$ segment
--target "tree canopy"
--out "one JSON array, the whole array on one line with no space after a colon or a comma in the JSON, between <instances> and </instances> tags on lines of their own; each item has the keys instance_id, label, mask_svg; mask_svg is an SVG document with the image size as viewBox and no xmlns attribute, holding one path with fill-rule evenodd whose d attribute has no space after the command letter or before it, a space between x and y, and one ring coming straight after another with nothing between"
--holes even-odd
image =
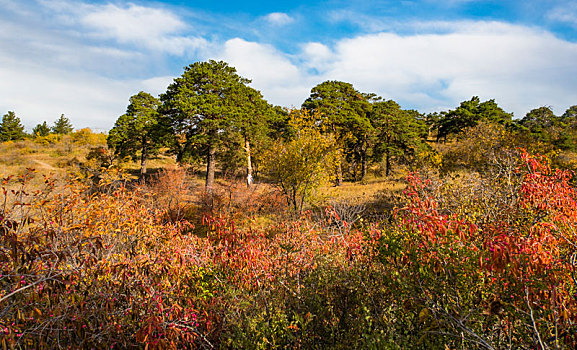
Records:
<instances>
[{"instance_id":1,"label":"tree canopy","mask_svg":"<svg viewBox=\"0 0 577 350\"><path fill-rule=\"evenodd\" d=\"M390 176L391 166L391 158L394 156L401 156L407 158L414 156L418 151L429 147L424 143L427 135L427 128L422 115L416 111L412 110L403 110L395 101L389 100L387 101L378 101L373 104L372 115L371 119L375 130L375 142L373 156L375 160L380 161L384 156L385 166L385 172L386 176Z\"/></svg>"},{"instance_id":2,"label":"tree canopy","mask_svg":"<svg viewBox=\"0 0 577 350\"><path fill-rule=\"evenodd\" d=\"M58 120L57 120L52 128L52 132L56 134L60 134L62 135L69 134L73 131L73 127L69 119L64 116L64 114L62 114Z\"/></svg>"},{"instance_id":3,"label":"tree canopy","mask_svg":"<svg viewBox=\"0 0 577 350\"><path fill-rule=\"evenodd\" d=\"M25 138L26 134L24 131L24 127L21 123L20 119L17 117L13 111L8 111L8 113L4 115L0 124L0 142L15 140L20 140Z\"/></svg>"},{"instance_id":4,"label":"tree canopy","mask_svg":"<svg viewBox=\"0 0 577 350\"><path fill-rule=\"evenodd\" d=\"M45 121L41 124L37 124L33 129L32 133L34 137L36 137L40 136L40 137L49 135L51 131L51 130L46 121Z\"/></svg>"},{"instance_id":5,"label":"tree canopy","mask_svg":"<svg viewBox=\"0 0 577 350\"><path fill-rule=\"evenodd\" d=\"M466 129L475 126L481 121L487 121L502 124L506 124L511 123L513 115L504 111L493 99L481 103L478 96L473 96L471 100L463 101L457 109L446 112L442 112L437 121L437 140L445 139L450 135L455 135L460 133Z\"/></svg>"},{"instance_id":6,"label":"tree canopy","mask_svg":"<svg viewBox=\"0 0 577 350\"><path fill-rule=\"evenodd\" d=\"M320 118L317 123L324 131L333 133L337 141L337 145L344 149L345 155L351 158L357 155L362 159L366 159L366 155L368 135L371 129L371 124L368 118L368 114L370 110L370 105L367 99L367 95L362 94L354 88L352 84L339 81L326 81L314 87L311 91L310 95L301 106ZM337 185L342 181L342 170L340 166L337 170ZM363 167L362 174L363 178L366 169Z\"/></svg>"},{"instance_id":7,"label":"tree canopy","mask_svg":"<svg viewBox=\"0 0 577 350\"><path fill-rule=\"evenodd\" d=\"M161 101L149 94L142 91L131 97L126 113L118 118L114 126L110 131L107 141L110 148L114 149L115 154L123 158L128 157L135 159L138 151L140 152L141 172L143 176L147 171L147 161L151 154L156 152L161 143L161 136L158 130L158 109Z\"/></svg>"},{"instance_id":8,"label":"tree canopy","mask_svg":"<svg viewBox=\"0 0 577 350\"><path fill-rule=\"evenodd\" d=\"M186 67L181 77L175 79L165 93L161 95L163 122L174 135L172 146L179 162L185 162L205 157L207 163L206 186L207 191L211 191L214 182L216 153L222 145L223 140L234 130L236 116L243 111L239 101L249 101L242 98L240 94L248 91L243 87L251 81L238 75L235 68L231 67L225 62L211 60L207 62L197 62Z\"/></svg>"}]
</instances>

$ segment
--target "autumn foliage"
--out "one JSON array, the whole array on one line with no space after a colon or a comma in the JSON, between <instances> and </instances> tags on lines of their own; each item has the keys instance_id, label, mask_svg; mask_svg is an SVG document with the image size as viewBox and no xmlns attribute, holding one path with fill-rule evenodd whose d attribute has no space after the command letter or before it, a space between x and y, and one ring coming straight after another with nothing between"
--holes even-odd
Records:
<instances>
[{"instance_id":1,"label":"autumn foliage","mask_svg":"<svg viewBox=\"0 0 577 350\"><path fill-rule=\"evenodd\" d=\"M280 215L267 224L257 221L263 206L282 209L286 199L279 195L271 196L214 190L215 199L195 198L183 180L186 173L166 172L149 185L102 181L97 190L76 178L60 183L45 177L44 188L32 191L28 187L32 173L3 180L3 206L0 213L0 339L4 348L386 348L571 348L577 346L576 240L577 200L571 172L551 168L546 158L519 151L511 176L479 177L452 181L410 173L404 196L388 222L351 222L329 206L320 213L305 212L298 218ZM244 199L232 203L232 194Z\"/></svg>"}]
</instances>

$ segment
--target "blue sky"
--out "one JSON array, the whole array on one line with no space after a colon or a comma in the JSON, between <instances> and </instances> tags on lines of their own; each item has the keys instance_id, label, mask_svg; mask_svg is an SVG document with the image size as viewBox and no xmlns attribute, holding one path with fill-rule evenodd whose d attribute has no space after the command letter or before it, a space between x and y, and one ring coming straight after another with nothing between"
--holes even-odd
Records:
<instances>
[{"instance_id":1,"label":"blue sky","mask_svg":"<svg viewBox=\"0 0 577 350\"><path fill-rule=\"evenodd\" d=\"M577 2L561 0L490 1L486 0L343 1L339 0L275 2L267 1L227 1L21 0L0 0L0 114L13 109L29 129L45 120L51 123L63 113L77 126L106 131L125 110L130 96L142 90L157 95L192 62L220 58L237 68L240 74L252 80L252 86L260 90L269 102L288 107L300 105L315 85L326 80L340 80L352 83L359 91L372 92L400 103L404 107L429 112L453 109L462 101L476 95L483 100L492 99L519 118L531 109L545 105L561 115L569 106L577 104Z\"/></svg>"}]
</instances>

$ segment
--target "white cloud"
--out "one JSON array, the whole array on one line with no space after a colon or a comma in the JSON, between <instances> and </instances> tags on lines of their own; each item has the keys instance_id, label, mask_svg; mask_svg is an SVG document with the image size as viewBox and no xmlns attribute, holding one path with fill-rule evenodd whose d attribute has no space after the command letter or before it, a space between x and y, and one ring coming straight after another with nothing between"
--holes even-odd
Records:
<instances>
[{"instance_id":1,"label":"white cloud","mask_svg":"<svg viewBox=\"0 0 577 350\"><path fill-rule=\"evenodd\" d=\"M185 24L175 15L162 9L149 8L130 4L127 8L122 8L112 4L102 6L94 7L94 10L86 14L81 20L84 24L120 41L132 42L134 41L138 42L144 38L159 38L180 31L185 28Z\"/></svg>"},{"instance_id":2,"label":"white cloud","mask_svg":"<svg viewBox=\"0 0 577 350\"><path fill-rule=\"evenodd\" d=\"M169 76L158 76L160 77L155 77L143 80L140 84L143 90L149 93L154 96L158 96L166 91L168 86L172 83L175 77Z\"/></svg>"},{"instance_id":3,"label":"white cloud","mask_svg":"<svg viewBox=\"0 0 577 350\"><path fill-rule=\"evenodd\" d=\"M318 71L324 71L334 57L334 54L329 47L321 43L316 42L312 42L306 44L302 46L302 59L305 67L311 69Z\"/></svg>"},{"instance_id":4,"label":"white cloud","mask_svg":"<svg viewBox=\"0 0 577 350\"><path fill-rule=\"evenodd\" d=\"M506 109L521 117L532 107L549 104L562 109L577 100L577 89L576 82L563 77L577 76L577 68L572 62L577 62L577 45L554 37L548 33L525 27L493 22L467 22L454 24L447 34L429 34L401 35L390 33L367 35L339 41L334 48L335 55L322 77L352 82L361 91L378 93L384 97L396 99L405 105L423 110L430 110L439 106L452 109L458 102L476 95L486 99L493 98Z\"/></svg>"},{"instance_id":5,"label":"white cloud","mask_svg":"<svg viewBox=\"0 0 577 350\"><path fill-rule=\"evenodd\" d=\"M273 25L279 26L283 26L291 23L294 22L294 18L285 13L279 12L275 12L269 14L264 17L267 22Z\"/></svg>"},{"instance_id":6,"label":"white cloud","mask_svg":"<svg viewBox=\"0 0 577 350\"><path fill-rule=\"evenodd\" d=\"M221 53L217 56L236 68L241 76L251 79L253 81L252 86L261 91L270 102L287 106L299 106L308 94L312 86L311 84L313 80L308 76L295 64L291 60L289 56L280 52L271 46L235 38L230 40L225 43Z\"/></svg>"},{"instance_id":7,"label":"white cloud","mask_svg":"<svg viewBox=\"0 0 577 350\"><path fill-rule=\"evenodd\" d=\"M559 5L550 10L547 14L547 18L551 20L565 23L577 28L577 4L574 2L570 2L565 4Z\"/></svg>"},{"instance_id":8,"label":"white cloud","mask_svg":"<svg viewBox=\"0 0 577 350\"><path fill-rule=\"evenodd\" d=\"M206 39L177 35L188 27L180 18L171 12L162 9L146 7L131 4L126 7L120 7L113 4L106 5L90 6L81 19L82 24L94 31L93 35L97 35L116 40L120 43L131 43L143 45L151 50L164 51L177 55L181 55L188 51L205 48L207 44Z\"/></svg>"},{"instance_id":9,"label":"white cloud","mask_svg":"<svg viewBox=\"0 0 577 350\"><path fill-rule=\"evenodd\" d=\"M178 34L186 26L177 16L167 11L130 5L124 8L113 5L91 5L76 1L50 0L40 0L34 12L29 10L31 1L25 0L21 3L9 3L4 9L8 12L0 13L0 98L0 115L9 110L14 110L28 129L44 120L51 122L63 113L78 127L87 126L100 129L110 128L118 116L124 112L130 96L142 90L157 94L164 92L171 78L160 77L158 66L166 66L167 53L181 56L197 54L209 45L206 40ZM0 0L0 6L6 1Z\"/></svg>"},{"instance_id":10,"label":"white cloud","mask_svg":"<svg viewBox=\"0 0 577 350\"><path fill-rule=\"evenodd\" d=\"M0 104L1 111L14 110L25 126L30 129L38 123L45 120L51 123L64 113L71 121L76 128L85 127L102 128L111 127L115 119L124 111L134 83L110 80L96 75L55 69L12 61L8 67L4 64L0 64L0 76L11 84L0 83L0 96L4 96Z\"/></svg>"},{"instance_id":11,"label":"white cloud","mask_svg":"<svg viewBox=\"0 0 577 350\"><path fill-rule=\"evenodd\" d=\"M0 114L13 109L29 128L44 120L51 122L63 113L78 127L110 128L120 114L124 113L129 97L141 90L157 95L163 92L174 77L180 74L181 62L190 63L212 57L225 60L243 76L253 80L252 86L260 90L270 103L298 107L308 96L312 87L326 80L340 80L352 83L360 91L371 92L396 100L405 108L416 108L424 112L453 108L461 101L477 94L482 99L494 98L502 107L521 118L531 108L550 104L558 114L577 102L577 82L571 78L577 76L577 44L560 39L547 32L536 28L497 22L452 22L374 23L373 28L381 27L380 32L326 42L293 42L294 47L300 50L295 54L288 54L271 45L238 38L222 41L188 35L193 29L175 13L164 9L134 5L98 5L66 0L42 0L37 8L6 0L0 0L4 12L0 14Z\"/></svg>"}]
</instances>

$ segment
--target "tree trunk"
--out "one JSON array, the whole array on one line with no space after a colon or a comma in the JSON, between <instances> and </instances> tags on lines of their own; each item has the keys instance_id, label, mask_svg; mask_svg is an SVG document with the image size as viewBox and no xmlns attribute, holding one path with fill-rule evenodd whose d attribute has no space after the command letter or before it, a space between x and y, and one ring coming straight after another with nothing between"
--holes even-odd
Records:
<instances>
[{"instance_id":1,"label":"tree trunk","mask_svg":"<svg viewBox=\"0 0 577 350\"><path fill-rule=\"evenodd\" d=\"M205 191L209 193L212 193L213 188L214 184L215 170L216 166L215 161L216 148L213 144L209 144L207 156L207 171L206 176Z\"/></svg>"},{"instance_id":2,"label":"tree trunk","mask_svg":"<svg viewBox=\"0 0 577 350\"><path fill-rule=\"evenodd\" d=\"M386 169L386 174L384 174L388 177L390 173L391 164L390 161L390 151L388 147L386 150L386 160L385 158L386 165L385 163Z\"/></svg>"},{"instance_id":3,"label":"tree trunk","mask_svg":"<svg viewBox=\"0 0 577 350\"><path fill-rule=\"evenodd\" d=\"M361 176L360 180L362 181L365 178L367 170L367 161L366 150L363 150L361 154Z\"/></svg>"},{"instance_id":4,"label":"tree trunk","mask_svg":"<svg viewBox=\"0 0 577 350\"><path fill-rule=\"evenodd\" d=\"M146 144L146 142L143 142L142 148L141 159L141 167L140 171L141 177L144 177L146 175L147 171L147 170L148 148Z\"/></svg>"},{"instance_id":5,"label":"tree trunk","mask_svg":"<svg viewBox=\"0 0 577 350\"><path fill-rule=\"evenodd\" d=\"M367 144L366 135L365 135L361 149L361 181L365 178L367 170Z\"/></svg>"},{"instance_id":6,"label":"tree trunk","mask_svg":"<svg viewBox=\"0 0 577 350\"><path fill-rule=\"evenodd\" d=\"M246 177L247 183L247 187L249 187L252 185L253 181L252 167L251 154L250 143L248 137L245 137L245 148L247 155L247 179Z\"/></svg>"},{"instance_id":7,"label":"tree trunk","mask_svg":"<svg viewBox=\"0 0 577 350\"><path fill-rule=\"evenodd\" d=\"M336 173L336 179L335 186L339 186L342 184L343 178L342 169L342 165L340 161L339 162L337 166Z\"/></svg>"}]
</instances>

